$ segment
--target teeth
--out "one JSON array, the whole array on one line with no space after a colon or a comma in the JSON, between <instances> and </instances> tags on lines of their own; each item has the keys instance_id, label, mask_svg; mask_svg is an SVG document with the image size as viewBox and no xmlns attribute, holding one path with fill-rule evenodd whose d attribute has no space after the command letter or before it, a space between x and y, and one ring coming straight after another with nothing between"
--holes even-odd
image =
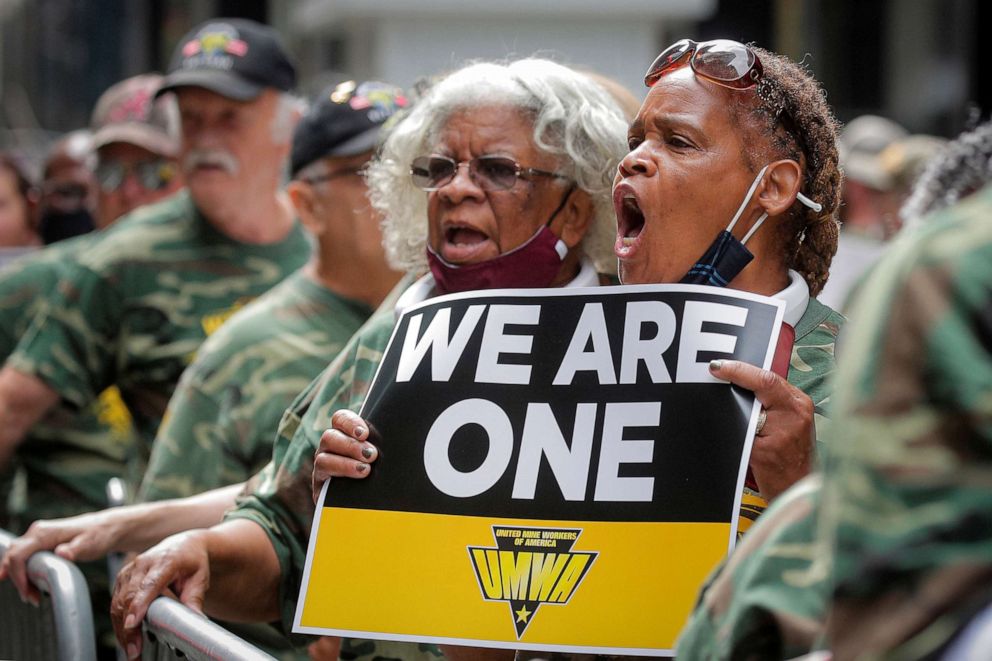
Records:
<instances>
[{"instance_id":1,"label":"teeth","mask_svg":"<svg viewBox=\"0 0 992 661\"><path fill-rule=\"evenodd\" d=\"M623 237L622 240L622 244L625 246L630 246L634 244L636 240L636 237Z\"/></svg>"}]
</instances>

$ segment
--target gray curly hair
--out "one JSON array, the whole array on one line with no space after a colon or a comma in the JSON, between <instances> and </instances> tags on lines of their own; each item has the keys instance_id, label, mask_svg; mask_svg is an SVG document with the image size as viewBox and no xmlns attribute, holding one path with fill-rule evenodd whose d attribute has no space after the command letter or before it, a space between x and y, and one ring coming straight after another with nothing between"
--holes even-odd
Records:
<instances>
[{"instance_id":1,"label":"gray curly hair","mask_svg":"<svg viewBox=\"0 0 992 661\"><path fill-rule=\"evenodd\" d=\"M615 217L610 196L616 167L627 151L626 139L627 123L620 107L604 89L585 75L557 63L541 59L524 59L507 63L473 63L450 74L434 85L389 135L367 173L371 203L383 216L384 243L390 263L399 270L425 271L427 195L413 185L409 171L412 160L432 150L438 134L453 113L469 108L491 105L513 106L533 117L535 146L558 159L557 170L564 173L592 198L595 215L581 247L600 272L616 273L616 260L612 249L615 239Z\"/></svg>"},{"instance_id":2,"label":"gray curly hair","mask_svg":"<svg viewBox=\"0 0 992 661\"><path fill-rule=\"evenodd\" d=\"M922 220L931 213L955 204L961 199L987 185L992 179L992 119L968 131L964 132L948 144L929 161L925 169L916 182L910 195L900 210L899 215L904 221L906 229L917 229L926 223Z\"/></svg>"}]
</instances>

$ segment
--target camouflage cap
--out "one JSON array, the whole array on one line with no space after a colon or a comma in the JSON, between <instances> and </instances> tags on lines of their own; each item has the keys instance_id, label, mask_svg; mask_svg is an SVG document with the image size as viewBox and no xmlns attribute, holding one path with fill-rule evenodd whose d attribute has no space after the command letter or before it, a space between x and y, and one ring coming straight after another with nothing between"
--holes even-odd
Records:
<instances>
[{"instance_id":1,"label":"camouflage cap","mask_svg":"<svg viewBox=\"0 0 992 661\"><path fill-rule=\"evenodd\" d=\"M173 156L178 152L178 112L173 94L155 98L163 79L159 74L143 74L123 80L107 89L98 100L92 115L91 122L94 150L116 142L132 144L160 155Z\"/></svg>"}]
</instances>

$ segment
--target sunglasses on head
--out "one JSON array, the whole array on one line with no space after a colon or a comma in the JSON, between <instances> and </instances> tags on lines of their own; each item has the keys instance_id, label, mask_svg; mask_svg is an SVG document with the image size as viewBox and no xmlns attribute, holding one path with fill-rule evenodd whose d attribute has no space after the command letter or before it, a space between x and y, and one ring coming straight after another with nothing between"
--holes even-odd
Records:
<instances>
[{"instance_id":1,"label":"sunglasses on head","mask_svg":"<svg viewBox=\"0 0 992 661\"><path fill-rule=\"evenodd\" d=\"M158 159L128 164L117 162L101 163L96 169L96 176L102 190L106 193L112 193L119 189L128 175L133 174L138 182L145 190L156 191L167 187L176 175L176 167L174 163L164 159Z\"/></svg>"},{"instance_id":2,"label":"sunglasses on head","mask_svg":"<svg viewBox=\"0 0 992 661\"><path fill-rule=\"evenodd\" d=\"M525 168L510 158L499 156L480 156L465 162L459 162L447 157L434 155L415 158L411 166L410 172L414 185L426 191L434 191L444 186L454 179L459 168L467 164L470 178L483 190L492 191L510 190L516 183L517 179L538 176L567 179L565 175L533 168Z\"/></svg>"},{"instance_id":3,"label":"sunglasses on head","mask_svg":"<svg viewBox=\"0 0 992 661\"><path fill-rule=\"evenodd\" d=\"M761 62L753 51L745 45L735 41L721 39L697 43L689 39L682 39L666 49L658 56L645 75L644 80L646 86L651 87L665 74L688 64L695 74L717 84L734 89L745 89L756 85L763 72Z\"/></svg>"}]
</instances>

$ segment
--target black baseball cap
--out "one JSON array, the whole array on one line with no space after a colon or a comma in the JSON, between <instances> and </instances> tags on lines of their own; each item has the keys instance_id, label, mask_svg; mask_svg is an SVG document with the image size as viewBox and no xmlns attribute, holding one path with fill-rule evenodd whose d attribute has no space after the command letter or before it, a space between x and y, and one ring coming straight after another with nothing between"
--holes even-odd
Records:
<instances>
[{"instance_id":1,"label":"black baseball cap","mask_svg":"<svg viewBox=\"0 0 992 661\"><path fill-rule=\"evenodd\" d=\"M244 101L255 99L266 87L288 92L296 86L295 68L276 31L270 27L247 19L231 19L221 18L208 21L194 28L181 39L173 55L168 72L158 94L181 87L190 86L201 87L232 99Z\"/></svg>"},{"instance_id":2,"label":"black baseball cap","mask_svg":"<svg viewBox=\"0 0 992 661\"><path fill-rule=\"evenodd\" d=\"M309 109L299 123L294 134L290 159L291 163L291 175L295 176L301 169L321 158L340 156L352 156L373 150L376 146L381 129L393 115L410 104L401 88L385 83L373 81L362 82L348 81L325 90L314 99Z\"/></svg>"}]
</instances>

